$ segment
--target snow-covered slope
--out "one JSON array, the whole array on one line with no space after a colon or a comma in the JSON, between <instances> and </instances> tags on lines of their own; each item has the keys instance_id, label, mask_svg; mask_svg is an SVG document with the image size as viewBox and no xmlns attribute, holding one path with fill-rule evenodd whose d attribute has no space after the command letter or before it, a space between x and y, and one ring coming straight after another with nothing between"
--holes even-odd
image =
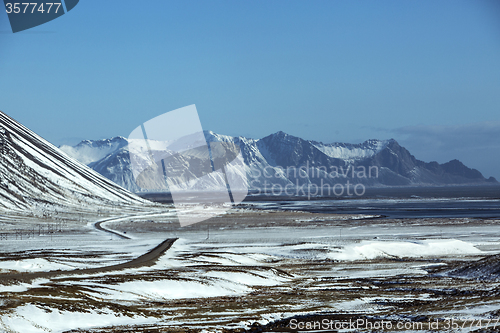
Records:
<instances>
[{"instance_id":1,"label":"snow-covered slope","mask_svg":"<svg viewBox=\"0 0 500 333\"><path fill-rule=\"evenodd\" d=\"M311 142L313 146L318 149L326 155L333 158L342 159L348 161L353 161L365 159L373 156L379 152L386 147L390 140L368 140L361 144L349 144L343 143L325 144L318 142Z\"/></svg>"},{"instance_id":2,"label":"snow-covered slope","mask_svg":"<svg viewBox=\"0 0 500 333\"><path fill-rule=\"evenodd\" d=\"M63 209L73 207L83 210L87 209L92 210L102 206L133 205L141 205L145 202L140 198L70 157L48 142L27 128L0 111L0 210L9 211L27 211Z\"/></svg>"},{"instance_id":3,"label":"snow-covered slope","mask_svg":"<svg viewBox=\"0 0 500 333\"><path fill-rule=\"evenodd\" d=\"M479 171L468 168L457 159L441 165L436 162L426 163L418 160L408 151L394 140L369 140L359 144L336 143L328 144L306 140L280 132L273 134L261 139L252 139L241 137L233 137L205 131L206 142L230 142L239 146L245 163L248 176L248 183L251 189L271 188L272 184L283 187L288 186L295 187L314 184L318 186L342 184L359 184L375 186L383 185L398 186L413 185L478 184L497 181L493 179L486 180ZM85 141L74 147L65 149L68 153L82 161L86 161L106 151L110 151L108 155L88 165L108 178L133 191L139 191L132 174L129 154L127 146L121 146L111 151L109 142L123 142L124 138L119 137L108 140ZM161 143L151 143L158 147L152 147L153 151L161 152ZM88 152L93 149L97 152Z\"/></svg>"}]
</instances>

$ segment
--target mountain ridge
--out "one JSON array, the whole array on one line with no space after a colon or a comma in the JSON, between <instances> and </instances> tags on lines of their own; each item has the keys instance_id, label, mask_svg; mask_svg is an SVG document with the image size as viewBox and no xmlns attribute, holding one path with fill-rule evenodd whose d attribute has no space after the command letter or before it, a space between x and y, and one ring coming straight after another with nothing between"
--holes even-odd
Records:
<instances>
[{"instance_id":1,"label":"mountain ridge","mask_svg":"<svg viewBox=\"0 0 500 333\"><path fill-rule=\"evenodd\" d=\"M434 162L425 162L417 159L394 139L385 140L371 139L358 144L336 142L328 144L312 140L307 140L280 131L259 139L223 135L210 131L204 131L207 142L232 142L239 145L248 174L261 173L260 177L249 177L249 188L261 188L268 181L274 184L300 186L304 184L314 184L321 186L327 184L334 185L340 183L363 184L369 186L455 185L460 184L490 184L498 182L492 177L486 179L478 170L469 168L459 161L454 160L441 164ZM128 147L124 145L115 149L100 159L89 163L89 166L101 174L134 192L142 190L135 184L132 174ZM60 148L70 154L77 147L89 147L106 152L111 142L127 140L121 136L105 140L85 140L70 149L64 147ZM307 168L307 175L292 176L279 174L279 169L287 170L300 167ZM374 170L378 172L370 177L359 177L362 170ZM270 177L261 176L265 170L275 170L274 174ZM310 177L316 173L324 177ZM337 169L337 174L329 171Z\"/></svg>"}]
</instances>

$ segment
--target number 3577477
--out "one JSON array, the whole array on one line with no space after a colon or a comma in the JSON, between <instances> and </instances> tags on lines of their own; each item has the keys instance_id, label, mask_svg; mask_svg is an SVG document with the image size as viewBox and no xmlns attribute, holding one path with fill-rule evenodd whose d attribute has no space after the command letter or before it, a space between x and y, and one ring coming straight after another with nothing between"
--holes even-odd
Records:
<instances>
[{"instance_id":1,"label":"number 3577477","mask_svg":"<svg viewBox=\"0 0 500 333\"><path fill-rule=\"evenodd\" d=\"M13 13L16 14L24 14L45 13L52 13L50 12L57 13L61 6L61 2L50 3L5 3L6 8L6 12L9 14Z\"/></svg>"}]
</instances>

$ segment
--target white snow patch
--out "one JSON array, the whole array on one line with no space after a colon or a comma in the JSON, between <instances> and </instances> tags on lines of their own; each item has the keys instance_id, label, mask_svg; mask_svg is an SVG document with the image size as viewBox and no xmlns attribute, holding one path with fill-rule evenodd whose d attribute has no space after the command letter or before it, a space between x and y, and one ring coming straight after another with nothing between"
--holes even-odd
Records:
<instances>
[{"instance_id":1,"label":"white snow patch","mask_svg":"<svg viewBox=\"0 0 500 333\"><path fill-rule=\"evenodd\" d=\"M328 254L329 258L336 260L360 260L390 257L415 257L438 256L458 254L477 254L482 252L470 243L454 239L446 239L444 240L430 240L410 242L394 241L362 241L361 243L349 245L337 252L332 252Z\"/></svg>"},{"instance_id":2,"label":"white snow patch","mask_svg":"<svg viewBox=\"0 0 500 333\"><path fill-rule=\"evenodd\" d=\"M65 270L73 268L71 266L63 264L52 262L46 259L40 258L35 258L31 259L27 259L8 261L0 261L0 272L5 271L10 271L27 272L38 271L59 270L57 269Z\"/></svg>"},{"instance_id":3,"label":"white snow patch","mask_svg":"<svg viewBox=\"0 0 500 333\"><path fill-rule=\"evenodd\" d=\"M129 317L112 311L108 309L92 310L88 312L78 312L62 311L51 309L44 309L34 305L29 304L18 307L13 313L5 314L2 318L3 328L10 332L30 333L47 332L62 332L78 327L83 329L87 328L117 325L143 324L152 321L144 317L135 316Z\"/></svg>"},{"instance_id":4,"label":"white snow patch","mask_svg":"<svg viewBox=\"0 0 500 333\"><path fill-rule=\"evenodd\" d=\"M273 272L269 273L260 272L256 273L230 272L218 271L211 271L206 274L206 276L215 277L228 282L232 281L238 283L249 286L273 286L277 285L286 280L286 279L273 274Z\"/></svg>"},{"instance_id":5,"label":"white snow patch","mask_svg":"<svg viewBox=\"0 0 500 333\"><path fill-rule=\"evenodd\" d=\"M26 291L30 289L37 288L46 283L50 282L50 280L48 279L35 279L30 284L26 283L7 285L0 285L0 293L9 292L15 293L18 292L22 292Z\"/></svg>"},{"instance_id":6,"label":"white snow patch","mask_svg":"<svg viewBox=\"0 0 500 333\"><path fill-rule=\"evenodd\" d=\"M387 146L388 141L374 141L372 145L363 147L354 145L332 144L327 144L317 143L312 145L329 157L341 159L348 161L359 160L368 158L373 156L382 150Z\"/></svg>"},{"instance_id":7,"label":"white snow patch","mask_svg":"<svg viewBox=\"0 0 500 333\"><path fill-rule=\"evenodd\" d=\"M99 286L93 283L92 288L99 297L104 299L126 301L142 301L146 299L160 300L165 299L178 299L208 297L216 297L236 295L241 295L253 290L248 286L240 283L223 280L197 279L193 276L193 278L177 280L136 281L121 283L117 285L105 285Z\"/></svg>"}]
</instances>

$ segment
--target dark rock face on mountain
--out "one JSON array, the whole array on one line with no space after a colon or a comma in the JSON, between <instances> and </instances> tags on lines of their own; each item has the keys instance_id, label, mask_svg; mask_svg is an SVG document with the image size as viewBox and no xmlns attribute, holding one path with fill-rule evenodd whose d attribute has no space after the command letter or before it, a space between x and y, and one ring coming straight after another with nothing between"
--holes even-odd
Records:
<instances>
[{"instance_id":1,"label":"dark rock face on mountain","mask_svg":"<svg viewBox=\"0 0 500 333\"><path fill-rule=\"evenodd\" d=\"M326 165L346 166L345 160L328 156L310 142L297 137L291 136L283 132L279 132L268 136L260 140L261 146L265 146L273 158L276 165L285 167L292 166L301 166L308 163L312 165Z\"/></svg>"},{"instance_id":2,"label":"dark rock face on mountain","mask_svg":"<svg viewBox=\"0 0 500 333\"><path fill-rule=\"evenodd\" d=\"M301 139L279 132L257 141L261 146L261 151L267 152L269 157L267 161L273 166L280 166L284 168L296 168L306 165L311 171L307 181L315 183L310 174L317 175L320 170L327 170L329 177L323 177L323 183L340 183L348 181L374 186L383 185L393 186L424 185L479 184L489 182L497 182L493 179L487 181L479 171L467 167L457 160L442 164L435 162L426 163L418 160L406 149L393 139L384 141L378 140L369 140L360 144L350 144L342 143L326 144ZM333 175L330 171L334 171Z\"/></svg>"},{"instance_id":3,"label":"dark rock face on mountain","mask_svg":"<svg viewBox=\"0 0 500 333\"><path fill-rule=\"evenodd\" d=\"M0 210L27 212L63 210L67 208L81 210L94 210L98 207L126 205L141 205L144 201L76 160L72 159L55 147L34 133L5 114L0 111Z\"/></svg>"},{"instance_id":4,"label":"dark rock face on mountain","mask_svg":"<svg viewBox=\"0 0 500 333\"><path fill-rule=\"evenodd\" d=\"M328 144L303 139L279 132L257 140L240 137L225 136L206 131L205 136L207 142L231 142L239 146L247 169L249 188L254 189L270 188L274 185L294 187L308 185L323 186L334 186L338 184L361 184L369 186L455 185L460 184L479 184L496 183L495 178L485 179L478 170L468 168L459 161L455 160L442 164L435 162L428 163L418 160L395 140L369 140L359 144L338 143ZM95 170L124 187L134 191L139 191L132 174L128 149L124 143L127 139L119 137L109 140L85 141L74 147L61 147L69 154L83 161Z\"/></svg>"},{"instance_id":5,"label":"dark rock face on mountain","mask_svg":"<svg viewBox=\"0 0 500 333\"><path fill-rule=\"evenodd\" d=\"M133 192L136 192L141 190L133 178L132 169L128 147L124 146L116 150L95 162L91 162L88 166L90 167L105 177L125 188Z\"/></svg>"}]
</instances>

